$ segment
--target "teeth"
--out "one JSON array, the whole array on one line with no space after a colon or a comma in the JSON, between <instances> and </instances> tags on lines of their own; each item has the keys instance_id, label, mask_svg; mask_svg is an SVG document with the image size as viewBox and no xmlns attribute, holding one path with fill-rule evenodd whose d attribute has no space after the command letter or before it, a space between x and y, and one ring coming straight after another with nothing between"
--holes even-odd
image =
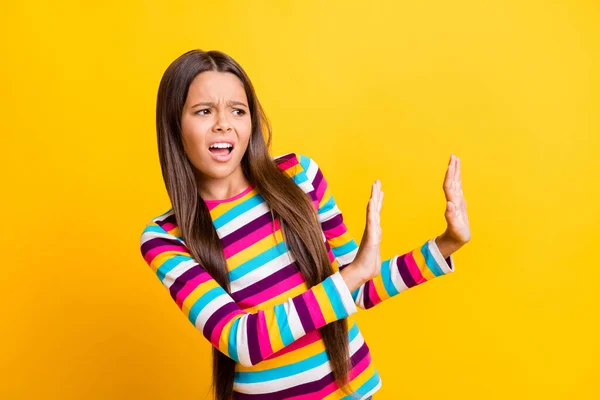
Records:
<instances>
[{"instance_id":1,"label":"teeth","mask_svg":"<svg viewBox=\"0 0 600 400\"><path fill-rule=\"evenodd\" d=\"M227 143L216 143L212 145L208 148L229 148L234 147L231 144Z\"/></svg>"}]
</instances>

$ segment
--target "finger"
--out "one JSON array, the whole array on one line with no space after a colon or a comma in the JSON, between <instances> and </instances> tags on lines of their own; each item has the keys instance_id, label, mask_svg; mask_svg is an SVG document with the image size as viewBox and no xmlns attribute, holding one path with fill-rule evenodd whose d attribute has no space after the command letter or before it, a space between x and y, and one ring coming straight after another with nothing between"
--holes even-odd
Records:
<instances>
[{"instance_id":1,"label":"finger","mask_svg":"<svg viewBox=\"0 0 600 400\"><path fill-rule=\"evenodd\" d=\"M443 188L446 200L448 201L449 199L450 194L449 193L451 189L451 182L453 173L452 164L452 156L451 159L447 167L447 169L445 175L443 184Z\"/></svg>"},{"instance_id":2,"label":"finger","mask_svg":"<svg viewBox=\"0 0 600 400\"><path fill-rule=\"evenodd\" d=\"M461 188L462 185L461 180L461 172L460 170L461 166L461 162L460 158L457 158L456 165L456 182L458 187Z\"/></svg>"}]
</instances>

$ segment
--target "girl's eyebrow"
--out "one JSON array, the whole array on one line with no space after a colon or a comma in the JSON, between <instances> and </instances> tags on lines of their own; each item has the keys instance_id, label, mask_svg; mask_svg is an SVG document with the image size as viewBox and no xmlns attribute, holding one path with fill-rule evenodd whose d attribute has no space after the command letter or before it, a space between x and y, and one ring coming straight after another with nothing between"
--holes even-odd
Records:
<instances>
[{"instance_id":1,"label":"girl's eyebrow","mask_svg":"<svg viewBox=\"0 0 600 400\"><path fill-rule=\"evenodd\" d=\"M213 102L200 102L190 107L190 108L194 108L198 106L213 106L216 104ZM227 104L230 105L235 105L242 106L248 108L248 107L245 103L237 101L227 101Z\"/></svg>"}]
</instances>

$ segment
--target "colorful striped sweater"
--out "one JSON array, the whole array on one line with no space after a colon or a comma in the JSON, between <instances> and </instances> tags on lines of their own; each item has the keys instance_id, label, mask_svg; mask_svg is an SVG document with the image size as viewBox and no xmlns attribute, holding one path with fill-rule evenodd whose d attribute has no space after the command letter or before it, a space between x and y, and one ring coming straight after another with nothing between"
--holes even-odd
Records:
<instances>
[{"instance_id":1,"label":"colorful striped sweater","mask_svg":"<svg viewBox=\"0 0 600 400\"><path fill-rule=\"evenodd\" d=\"M145 260L169 292L171 297L190 322L220 351L236 361L234 388L236 399L333 399L346 398L335 383L319 328L336 320L347 318L351 368L349 375L351 388L360 400L367 398L382 387L381 379L371 360L369 349L352 315L357 312L357 308L368 309L403 291L454 270L452 255L444 260L433 238L406 254L396 255L383 261L380 274L351 292L339 272L353 261L359 246L350 234L321 170L314 160L304 155L289 153L281 156L279 167L312 199L322 229L324 241L335 273L309 289L284 243L279 224L275 221L276 241L272 234L272 215L263 198L252 185L239 194L224 200L205 200L226 257L231 285L231 296L193 259L182 238L172 209L150 221L141 234L141 252Z\"/></svg>"}]
</instances>

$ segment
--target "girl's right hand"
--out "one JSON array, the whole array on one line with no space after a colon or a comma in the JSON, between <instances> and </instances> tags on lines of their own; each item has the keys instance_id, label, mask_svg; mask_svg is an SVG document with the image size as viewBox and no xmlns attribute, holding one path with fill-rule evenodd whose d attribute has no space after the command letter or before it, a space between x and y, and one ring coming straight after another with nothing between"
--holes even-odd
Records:
<instances>
[{"instance_id":1,"label":"girl's right hand","mask_svg":"<svg viewBox=\"0 0 600 400\"><path fill-rule=\"evenodd\" d=\"M349 267L352 266L355 272L363 283L373 278L379 274L381 269L381 264L380 245L382 238L382 232L380 224L380 212L382 207L383 193L381 189L381 182L377 180L372 184L371 191L371 195L367 207L367 215L365 228L357 254Z\"/></svg>"}]
</instances>

